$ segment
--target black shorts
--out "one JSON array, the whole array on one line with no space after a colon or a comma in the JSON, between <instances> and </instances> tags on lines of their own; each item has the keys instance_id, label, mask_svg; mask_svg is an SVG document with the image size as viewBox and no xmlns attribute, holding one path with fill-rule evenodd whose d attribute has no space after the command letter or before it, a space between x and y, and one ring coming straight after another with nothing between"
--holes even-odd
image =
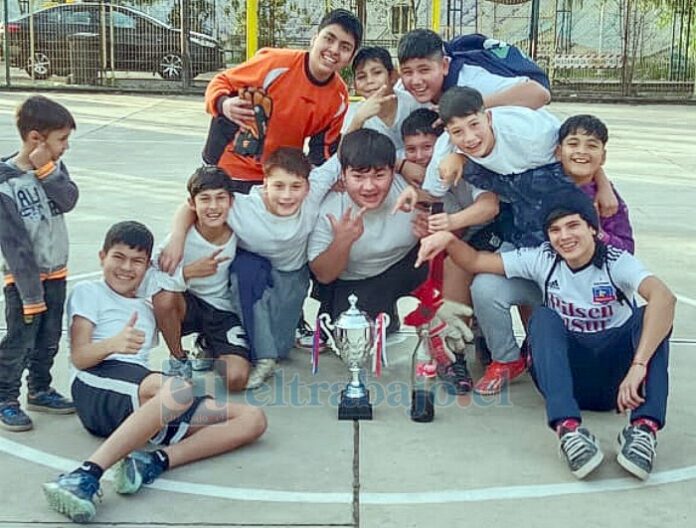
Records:
<instances>
[{"instance_id":1,"label":"black shorts","mask_svg":"<svg viewBox=\"0 0 696 528\"><path fill-rule=\"evenodd\" d=\"M420 245L416 245L407 255L383 272L373 277L357 280L346 280L338 279L329 284L322 284L315 280L311 295L321 303L319 313L328 313L333 321L344 311L349 307L348 297L354 293L358 298L357 307L374 317L380 313L386 313L390 319L388 333L398 330L400 324L396 304L399 298L407 296L427 279L428 271L428 266L424 265L419 268L414 267Z\"/></svg>"},{"instance_id":2,"label":"black shorts","mask_svg":"<svg viewBox=\"0 0 696 528\"><path fill-rule=\"evenodd\" d=\"M185 292L184 297L186 304L186 312L182 326L182 335L197 333L205 337L207 348L215 358L225 355L237 355L249 361L249 347L246 334L239 318L235 313L219 310L205 301L189 292Z\"/></svg>"},{"instance_id":3,"label":"black shorts","mask_svg":"<svg viewBox=\"0 0 696 528\"><path fill-rule=\"evenodd\" d=\"M79 371L71 386L71 392L76 411L85 429L94 435L105 438L111 435L140 405L138 393L139 387L143 380L153 372L141 365L115 360L106 360L92 368ZM189 429L191 419L200 404L209 397L195 397L192 406L180 416L163 427L149 442L159 445L168 445L180 441Z\"/></svg>"}]
</instances>

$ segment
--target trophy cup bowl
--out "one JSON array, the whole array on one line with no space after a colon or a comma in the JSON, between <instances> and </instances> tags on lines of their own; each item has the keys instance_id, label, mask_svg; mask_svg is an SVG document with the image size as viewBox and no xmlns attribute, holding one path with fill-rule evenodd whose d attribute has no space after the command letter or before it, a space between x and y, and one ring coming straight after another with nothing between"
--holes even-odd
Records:
<instances>
[{"instance_id":1,"label":"trophy cup bowl","mask_svg":"<svg viewBox=\"0 0 696 528\"><path fill-rule=\"evenodd\" d=\"M343 361L351 374L351 380L341 394L338 410L338 420L372 420L372 406L369 400L369 392L360 378L360 373L373 348L375 331L374 321L364 312L358 309L356 305L358 299L353 293L348 298L350 305L349 309L339 315L335 323L331 324L329 314L321 314L319 318L320 324L326 333L328 345Z\"/></svg>"}]
</instances>

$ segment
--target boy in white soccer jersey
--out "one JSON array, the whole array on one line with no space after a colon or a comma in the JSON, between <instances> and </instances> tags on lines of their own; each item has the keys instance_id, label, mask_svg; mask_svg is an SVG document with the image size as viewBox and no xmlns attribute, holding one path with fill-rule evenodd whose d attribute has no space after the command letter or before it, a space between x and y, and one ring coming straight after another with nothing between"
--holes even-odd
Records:
<instances>
[{"instance_id":1,"label":"boy in white soccer jersey","mask_svg":"<svg viewBox=\"0 0 696 528\"><path fill-rule=\"evenodd\" d=\"M559 194L545 206L543 213L545 230L548 240L540 246L496 254L476 251L449 232L436 233L422 240L418 263L428 260L444 249L458 265L474 273L489 273L532 280L543 293L544 303L535 309L528 329L531 342L533 377L545 400L548 424L558 435L561 448L572 474L583 479L603 461L603 455L598 441L581 423L581 409L597 411L631 411L630 422L619 435L618 463L637 478L646 479L652 470L655 456L656 434L665 424L668 389L669 336L674 318L675 297L663 282L649 272L629 253L606 245L598 240L599 223L593 203L585 194ZM637 293L648 302L646 306L637 309L633 297Z\"/></svg>"}]
</instances>

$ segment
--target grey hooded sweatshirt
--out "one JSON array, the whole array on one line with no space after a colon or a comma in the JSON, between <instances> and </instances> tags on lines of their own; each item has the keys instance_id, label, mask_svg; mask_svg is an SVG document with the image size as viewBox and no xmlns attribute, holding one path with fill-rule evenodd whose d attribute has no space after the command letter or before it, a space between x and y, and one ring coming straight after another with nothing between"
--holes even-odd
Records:
<instances>
[{"instance_id":1,"label":"grey hooded sweatshirt","mask_svg":"<svg viewBox=\"0 0 696 528\"><path fill-rule=\"evenodd\" d=\"M36 314L46 310L42 281L46 279L62 278L66 277L69 244L67 230L63 214L73 209L78 199L78 188L70 178L65 165L59 161L51 171L42 177L38 177L35 170L23 171L12 162L9 157L0 161L0 268L4 275L5 284L15 284L22 300L25 315Z\"/></svg>"}]
</instances>

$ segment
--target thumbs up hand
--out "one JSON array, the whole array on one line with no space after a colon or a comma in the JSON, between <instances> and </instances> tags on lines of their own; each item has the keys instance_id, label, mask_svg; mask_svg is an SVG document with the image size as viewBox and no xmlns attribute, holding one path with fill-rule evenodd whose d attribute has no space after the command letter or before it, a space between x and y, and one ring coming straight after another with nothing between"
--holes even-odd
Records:
<instances>
[{"instance_id":1,"label":"thumbs up hand","mask_svg":"<svg viewBox=\"0 0 696 528\"><path fill-rule=\"evenodd\" d=\"M116 353L133 354L138 353L145 341L145 333L142 331L135 328L138 317L138 312L133 312L129 320L122 330L114 338L114 348Z\"/></svg>"}]
</instances>

